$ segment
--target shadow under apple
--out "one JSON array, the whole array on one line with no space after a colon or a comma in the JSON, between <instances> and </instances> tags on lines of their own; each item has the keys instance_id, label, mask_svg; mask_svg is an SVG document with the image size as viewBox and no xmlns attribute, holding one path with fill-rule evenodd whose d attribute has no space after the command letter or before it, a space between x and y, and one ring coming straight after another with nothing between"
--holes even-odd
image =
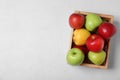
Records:
<instances>
[{"instance_id":1,"label":"shadow under apple","mask_svg":"<svg viewBox=\"0 0 120 80\"><path fill-rule=\"evenodd\" d=\"M108 64L109 68L110 69L116 68L115 67L116 61L115 57L116 59L117 54L116 50L118 43L116 42L120 40L119 34L120 34L119 28L120 24L120 23L116 21L114 21L115 27L116 25L117 30L116 34L111 38L110 46L110 50L109 61L109 66Z\"/></svg>"}]
</instances>

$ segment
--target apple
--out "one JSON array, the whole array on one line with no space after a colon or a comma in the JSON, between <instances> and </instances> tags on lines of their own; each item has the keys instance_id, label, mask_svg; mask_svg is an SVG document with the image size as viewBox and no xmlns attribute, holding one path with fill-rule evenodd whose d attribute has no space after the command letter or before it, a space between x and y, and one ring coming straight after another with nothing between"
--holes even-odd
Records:
<instances>
[{"instance_id":1,"label":"apple","mask_svg":"<svg viewBox=\"0 0 120 80\"><path fill-rule=\"evenodd\" d=\"M87 39L91 34L89 31L83 28L79 29L75 29L73 33L73 41L75 44L76 45L80 46L85 45Z\"/></svg>"},{"instance_id":2,"label":"apple","mask_svg":"<svg viewBox=\"0 0 120 80\"><path fill-rule=\"evenodd\" d=\"M69 19L69 23L71 27L72 28L77 29L83 27L85 21L85 17L83 15L74 13L70 15Z\"/></svg>"},{"instance_id":3,"label":"apple","mask_svg":"<svg viewBox=\"0 0 120 80\"><path fill-rule=\"evenodd\" d=\"M85 55L88 54L89 51L87 47L85 46L79 46L75 45L74 47L73 45L73 48L77 48L83 51Z\"/></svg>"},{"instance_id":4,"label":"apple","mask_svg":"<svg viewBox=\"0 0 120 80\"><path fill-rule=\"evenodd\" d=\"M93 63L97 65L99 65L103 64L103 63L105 60L106 56L106 52L102 50L103 51L97 52L95 52L89 51L88 55L88 59Z\"/></svg>"},{"instance_id":5,"label":"apple","mask_svg":"<svg viewBox=\"0 0 120 80\"><path fill-rule=\"evenodd\" d=\"M86 42L86 45L89 50L94 52L98 52L102 50L104 46L104 39L100 36L96 34L91 34L93 35L89 36Z\"/></svg>"},{"instance_id":6,"label":"apple","mask_svg":"<svg viewBox=\"0 0 120 80\"><path fill-rule=\"evenodd\" d=\"M88 15L87 13L85 26L88 31L94 31L102 22L102 21L101 17L96 14L92 13L89 13Z\"/></svg>"},{"instance_id":7,"label":"apple","mask_svg":"<svg viewBox=\"0 0 120 80\"><path fill-rule=\"evenodd\" d=\"M101 24L98 29L98 34L100 35L105 39L109 39L116 33L116 29L115 25L112 25L114 24L107 22L105 22Z\"/></svg>"},{"instance_id":8,"label":"apple","mask_svg":"<svg viewBox=\"0 0 120 80\"><path fill-rule=\"evenodd\" d=\"M69 50L67 54L66 59L68 63L68 64L75 65L82 64L84 60L84 56L85 57L83 52L81 52L83 51L77 48L73 48Z\"/></svg>"}]
</instances>

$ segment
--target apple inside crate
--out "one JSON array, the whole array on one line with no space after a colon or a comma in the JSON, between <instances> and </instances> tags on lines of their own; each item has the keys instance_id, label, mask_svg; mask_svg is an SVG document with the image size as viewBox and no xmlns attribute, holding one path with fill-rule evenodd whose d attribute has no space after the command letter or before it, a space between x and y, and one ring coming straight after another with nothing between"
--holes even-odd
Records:
<instances>
[{"instance_id":1,"label":"apple inside crate","mask_svg":"<svg viewBox=\"0 0 120 80\"><path fill-rule=\"evenodd\" d=\"M108 67L109 54L110 44L110 39L106 41L103 49L106 53L106 58L103 64L99 65L96 65L91 62L88 58L85 58L84 62L80 65L82 66L86 66L89 67L98 68L107 69ZM113 19L114 19L112 15L104 14L102 14L94 13L98 15L102 18L103 21L113 23ZM72 29L71 40L70 44L70 48L73 48L74 44L73 39L73 33L74 29ZM89 13L93 13L91 12L87 12L79 11L75 11L75 13L84 15L85 16Z\"/></svg>"}]
</instances>

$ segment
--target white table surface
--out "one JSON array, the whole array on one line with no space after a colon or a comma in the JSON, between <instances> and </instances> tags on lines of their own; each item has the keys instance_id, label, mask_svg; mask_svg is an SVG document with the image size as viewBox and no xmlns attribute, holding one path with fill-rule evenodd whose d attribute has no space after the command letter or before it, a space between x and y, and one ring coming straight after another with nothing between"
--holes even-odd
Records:
<instances>
[{"instance_id":1,"label":"white table surface","mask_svg":"<svg viewBox=\"0 0 120 80\"><path fill-rule=\"evenodd\" d=\"M120 46L120 1L118 0L0 0L0 80L120 80ZM117 27L117 32L115 36L111 38L111 45L109 62L109 66L108 70L99 69L77 66L71 66L67 64L66 59L66 54L69 48L69 44L71 32L71 28L69 27L68 20L69 15L75 11L76 10L87 11L92 12L110 14L114 16L114 23Z\"/></svg>"}]
</instances>

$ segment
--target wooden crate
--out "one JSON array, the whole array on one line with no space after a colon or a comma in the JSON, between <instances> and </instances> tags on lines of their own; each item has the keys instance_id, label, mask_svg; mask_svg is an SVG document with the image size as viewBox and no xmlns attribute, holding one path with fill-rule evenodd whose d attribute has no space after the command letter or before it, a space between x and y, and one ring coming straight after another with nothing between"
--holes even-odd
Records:
<instances>
[{"instance_id":1,"label":"wooden crate","mask_svg":"<svg viewBox=\"0 0 120 80\"><path fill-rule=\"evenodd\" d=\"M96 65L90 62L88 58L85 58L84 62L80 65L82 66L86 66L89 67L98 68L107 69L108 67L109 54L110 46L110 40L107 40L106 43L108 44L105 45L103 50L106 52L106 58L103 64L101 65ZM111 15L104 14L94 13L100 16L103 20L108 22L113 23L113 21L114 17ZM89 13L93 13L91 12L77 11L75 11L75 13L84 15L85 16ZM73 39L73 34L74 29L73 28L71 33L72 33L71 35L70 48L71 49L74 43L73 42L72 37Z\"/></svg>"}]
</instances>

